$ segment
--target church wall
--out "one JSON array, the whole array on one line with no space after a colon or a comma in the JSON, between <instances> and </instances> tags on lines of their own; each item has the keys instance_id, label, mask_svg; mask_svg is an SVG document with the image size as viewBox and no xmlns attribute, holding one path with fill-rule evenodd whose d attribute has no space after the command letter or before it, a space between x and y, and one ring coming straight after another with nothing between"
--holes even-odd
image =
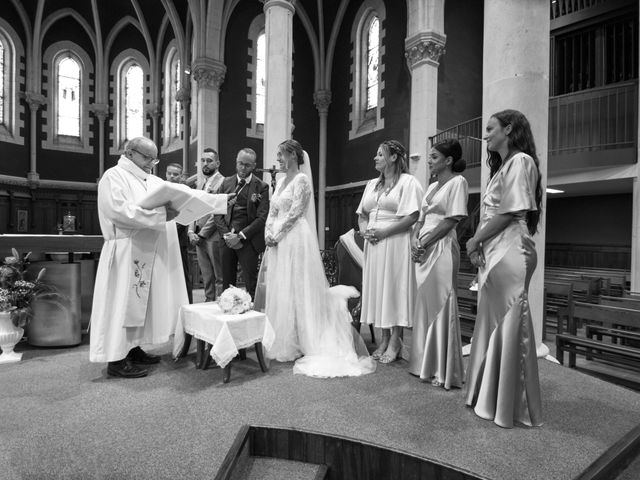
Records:
<instances>
[{"instance_id":1,"label":"church wall","mask_svg":"<svg viewBox=\"0 0 640 480\"><path fill-rule=\"evenodd\" d=\"M350 128L349 116L351 109L350 103L351 89L351 30L354 18L362 2L358 1L350 2L345 14L336 46L331 83L332 101L329 110L327 160L327 186L338 185L376 177L379 173L374 169L373 160L378 146L383 140L396 139L408 147L410 104L410 74L404 58L404 42L406 35L406 6L404 1L392 0L385 0L386 18L384 25L386 32L383 42L385 53L382 59L385 69L381 76L385 84L383 93L384 105L383 110L384 128L350 141L348 135Z\"/></svg>"},{"instance_id":2,"label":"church wall","mask_svg":"<svg viewBox=\"0 0 640 480\"><path fill-rule=\"evenodd\" d=\"M463 0L446 0L445 5L445 16L444 20L446 39L445 54L440 57L438 72L438 109L437 126L438 130L443 130L482 115L482 68L483 46L483 2L471 2Z\"/></svg>"},{"instance_id":3,"label":"church wall","mask_svg":"<svg viewBox=\"0 0 640 480\"><path fill-rule=\"evenodd\" d=\"M313 100L315 75L312 52L308 36L301 22L296 20L294 16L293 31L294 44L293 65L293 87L292 110L293 123L295 127L293 134L293 138L300 142L309 155L312 170L314 183L317 188L318 176L319 122L318 111L315 106ZM268 168L273 165L277 165L276 158L265 159L265 164Z\"/></svg>"},{"instance_id":4,"label":"church wall","mask_svg":"<svg viewBox=\"0 0 640 480\"><path fill-rule=\"evenodd\" d=\"M257 165L260 169L264 165L263 154L263 139L246 137L248 101L247 96L250 91L247 80L250 76L247 67L250 60L248 54L248 32L249 26L255 17L261 14L263 5L258 2L240 2L234 10L229 22L226 33L224 59L226 70L225 80L220 91L219 138L219 156L221 163L220 172L227 177L235 172L235 159L238 151L246 146L257 152ZM269 159L266 164L270 166Z\"/></svg>"}]
</instances>

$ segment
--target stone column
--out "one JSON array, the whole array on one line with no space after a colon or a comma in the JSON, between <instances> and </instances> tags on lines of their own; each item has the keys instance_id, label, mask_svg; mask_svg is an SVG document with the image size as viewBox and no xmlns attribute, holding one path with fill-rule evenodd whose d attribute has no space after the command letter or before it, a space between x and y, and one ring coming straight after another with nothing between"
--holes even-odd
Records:
<instances>
[{"instance_id":1,"label":"stone column","mask_svg":"<svg viewBox=\"0 0 640 480\"><path fill-rule=\"evenodd\" d=\"M295 12L294 0L264 0L266 43L266 104L264 130L263 166L266 167L275 163L278 144L287 139L291 138L291 94L292 72L292 50L293 42L292 28L293 16ZM265 172L263 179L269 183L269 175Z\"/></svg>"},{"instance_id":2,"label":"stone column","mask_svg":"<svg viewBox=\"0 0 640 480\"><path fill-rule=\"evenodd\" d=\"M158 157L160 156L162 143L159 131L160 122L159 122L162 110L159 104L155 103L152 103L145 106L145 113L150 117L152 129L151 138L156 145L158 149ZM158 173L158 166L154 165L152 168L152 173L157 176Z\"/></svg>"},{"instance_id":3,"label":"stone column","mask_svg":"<svg viewBox=\"0 0 640 480\"><path fill-rule=\"evenodd\" d=\"M543 203L543 212L535 239L537 254L537 266L530 284L529 298L533 319L538 355L543 356L548 354L548 349L542 342L543 293L544 285L546 196L548 143L549 71L550 16L548 0L532 0L525 2L516 2L509 0L484 0L483 104L483 129L492 114L505 109L515 109L521 111L530 122L536 145L542 179ZM489 176L489 167L482 161L481 172L481 186L484 192Z\"/></svg>"},{"instance_id":4,"label":"stone column","mask_svg":"<svg viewBox=\"0 0 640 480\"><path fill-rule=\"evenodd\" d=\"M314 102L319 114L319 155L318 178L318 199L317 222L317 230L320 249L325 249L325 219L326 209L325 205L326 183L326 177L327 135L327 129L328 111L331 100L331 92L328 90L319 90L314 93Z\"/></svg>"},{"instance_id":5,"label":"stone column","mask_svg":"<svg viewBox=\"0 0 640 480\"><path fill-rule=\"evenodd\" d=\"M187 78L183 85L176 93L176 101L180 102L182 106L183 118L183 171L188 171L190 142L190 111L191 95L189 78Z\"/></svg>"},{"instance_id":6,"label":"stone column","mask_svg":"<svg viewBox=\"0 0 640 480\"><path fill-rule=\"evenodd\" d=\"M99 122L98 129L98 136L99 140L98 149L98 158L99 162L98 169L98 176L97 180L98 182L104 172L104 163L105 159L104 150L105 143L104 128L105 119L109 113L109 106L106 104L92 104L89 108L92 113L96 116Z\"/></svg>"},{"instance_id":7,"label":"stone column","mask_svg":"<svg viewBox=\"0 0 640 480\"><path fill-rule=\"evenodd\" d=\"M428 137L434 135L437 131L437 94L439 57L444 53L446 37L433 31L417 34L405 40L405 56L412 75L411 92L410 137L409 153L411 157L410 167L411 171L421 183L425 191L429 181L430 173L426 161L428 153Z\"/></svg>"},{"instance_id":8,"label":"stone column","mask_svg":"<svg viewBox=\"0 0 640 480\"><path fill-rule=\"evenodd\" d=\"M33 92L26 92L24 95L25 100L29 106L30 110L30 169L27 175L27 179L31 188L36 188L39 183L39 175L37 172L37 140L40 132L37 129L38 109L47 102L43 94Z\"/></svg>"},{"instance_id":9,"label":"stone column","mask_svg":"<svg viewBox=\"0 0 640 480\"><path fill-rule=\"evenodd\" d=\"M636 293L640 292L640 168L638 168L633 183L632 225L631 252L631 291ZM640 140L640 89L639 88L637 111L638 120L637 121L638 128L637 137ZM637 159L640 160L640 141L637 140ZM638 167L638 162L635 166Z\"/></svg>"},{"instance_id":10,"label":"stone column","mask_svg":"<svg viewBox=\"0 0 640 480\"><path fill-rule=\"evenodd\" d=\"M219 91L225 79L226 69L225 65L221 62L213 59L201 57L194 61L191 69L194 80L196 80L198 87L197 96L198 94L197 109L198 139L197 144L198 158L201 158L205 148L210 147L219 152ZM198 175L201 176L201 171L198 167ZM203 177L198 179L202 181Z\"/></svg>"}]
</instances>

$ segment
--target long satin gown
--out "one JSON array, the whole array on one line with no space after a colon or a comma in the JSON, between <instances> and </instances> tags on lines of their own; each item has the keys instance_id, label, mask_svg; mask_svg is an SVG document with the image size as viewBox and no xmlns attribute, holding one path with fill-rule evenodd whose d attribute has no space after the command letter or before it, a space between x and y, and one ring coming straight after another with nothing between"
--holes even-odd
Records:
<instances>
[{"instance_id":1,"label":"long satin gown","mask_svg":"<svg viewBox=\"0 0 640 480\"><path fill-rule=\"evenodd\" d=\"M538 175L534 160L524 153L518 153L505 163L490 181L482 201L480 228L481 230L494 215L518 212L511 223L500 233L483 244L485 266L479 269L478 309L466 379L467 388L466 405L473 406L476 414L485 419L492 420L501 427L511 428L515 422L530 426L542 425L542 411L535 338L528 300L529 283L537 262L535 245L526 225L526 212L536 210L535 191Z\"/></svg>"},{"instance_id":2,"label":"long satin gown","mask_svg":"<svg viewBox=\"0 0 640 480\"><path fill-rule=\"evenodd\" d=\"M307 221L307 209L312 207L313 198L311 182L305 174L299 173L287 186L279 182L272 197L265 232L278 242L276 246L268 247L264 253L259 273L255 299L255 308L265 312L275 331L276 339L266 354L268 358L283 362L295 360L294 373L321 378L363 375L374 372L377 364L369 356L363 340L351 325L352 319L347 307L347 296L359 294L354 287L337 286L330 288L326 279L315 232Z\"/></svg>"},{"instance_id":3,"label":"long satin gown","mask_svg":"<svg viewBox=\"0 0 640 480\"><path fill-rule=\"evenodd\" d=\"M456 289L460 255L460 251L455 227L442 238L428 248L425 263L415 264L416 276L418 287L413 316L412 347L408 371L426 381L436 381L446 389L461 388L463 384L464 372ZM459 219L467 216L468 184L464 177L457 175L440 187L438 182L431 183L423 199L420 220L423 224L418 237L422 239L447 218Z\"/></svg>"},{"instance_id":4,"label":"long satin gown","mask_svg":"<svg viewBox=\"0 0 640 480\"><path fill-rule=\"evenodd\" d=\"M405 231L388 237L374 245L365 241L364 254L361 321L379 328L390 328L395 326L412 327L412 313L416 287L415 273L411 256L410 228ZM393 188L388 192L374 190L378 179L373 179L368 182L357 210L357 214L368 216L368 228L384 228L415 212L419 212L423 193L422 187L417 179L411 175L403 173Z\"/></svg>"}]
</instances>

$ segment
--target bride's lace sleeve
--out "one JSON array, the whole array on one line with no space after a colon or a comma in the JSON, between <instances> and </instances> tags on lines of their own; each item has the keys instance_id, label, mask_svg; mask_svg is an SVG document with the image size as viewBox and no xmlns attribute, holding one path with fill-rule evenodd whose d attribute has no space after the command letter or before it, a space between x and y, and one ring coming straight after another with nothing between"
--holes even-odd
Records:
<instances>
[{"instance_id":1,"label":"bride's lace sleeve","mask_svg":"<svg viewBox=\"0 0 640 480\"><path fill-rule=\"evenodd\" d=\"M278 210L274 202L271 202L269 211L267 219L265 225L265 239L274 238L273 226L275 219L277 216L277 212Z\"/></svg>"},{"instance_id":2,"label":"bride's lace sleeve","mask_svg":"<svg viewBox=\"0 0 640 480\"><path fill-rule=\"evenodd\" d=\"M287 213L280 229L275 233L274 238L276 242L279 242L289 230L291 230L296 222L300 217L304 216L311 197L311 186L308 179L305 175L299 175L292 185L293 191L291 207Z\"/></svg>"}]
</instances>

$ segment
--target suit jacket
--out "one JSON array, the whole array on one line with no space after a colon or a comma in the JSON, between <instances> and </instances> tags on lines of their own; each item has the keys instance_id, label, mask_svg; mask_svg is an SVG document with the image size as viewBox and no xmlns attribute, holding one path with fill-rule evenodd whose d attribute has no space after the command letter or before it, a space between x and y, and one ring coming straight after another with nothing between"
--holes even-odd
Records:
<instances>
[{"instance_id":1,"label":"suit jacket","mask_svg":"<svg viewBox=\"0 0 640 480\"><path fill-rule=\"evenodd\" d=\"M213 218L213 214L198 219L195 223L195 232L207 239L211 239L220 240L220 235L214 225L208 228L204 235L202 232L203 228L207 223L208 220ZM216 172L212 177L206 179L204 185L198 188L203 190L203 186L209 183L209 187L205 190L209 193L217 193L225 177L220 172Z\"/></svg>"},{"instance_id":2,"label":"suit jacket","mask_svg":"<svg viewBox=\"0 0 640 480\"><path fill-rule=\"evenodd\" d=\"M258 253L265 251L264 229L269 209L269 189L268 184L262 181L254 174L247 186L247 208L248 224L240 230ZM229 208L226 215L212 215L200 231L200 235L206 238L209 233L215 229L222 235L230 231L230 218L231 208ZM237 174L224 179L217 193L233 193L237 185Z\"/></svg>"}]
</instances>

